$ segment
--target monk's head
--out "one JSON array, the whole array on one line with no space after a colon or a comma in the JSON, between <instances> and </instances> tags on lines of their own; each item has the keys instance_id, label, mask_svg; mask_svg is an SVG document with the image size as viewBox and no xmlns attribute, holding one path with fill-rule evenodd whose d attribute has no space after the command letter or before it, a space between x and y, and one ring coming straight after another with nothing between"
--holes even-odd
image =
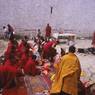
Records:
<instances>
[{"instance_id":1,"label":"monk's head","mask_svg":"<svg viewBox=\"0 0 95 95\"><path fill-rule=\"evenodd\" d=\"M32 55L32 59L35 60L36 60L37 56L36 55Z\"/></svg>"},{"instance_id":2,"label":"monk's head","mask_svg":"<svg viewBox=\"0 0 95 95\"><path fill-rule=\"evenodd\" d=\"M46 25L49 26L49 23Z\"/></svg>"},{"instance_id":3,"label":"monk's head","mask_svg":"<svg viewBox=\"0 0 95 95\"><path fill-rule=\"evenodd\" d=\"M69 52L74 53L75 53L76 49L74 46L70 46L69 48Z\"/></svg>"},{"instance_id":4,"label":"monk's head","mask_svg":"<svg viewBox=\"0 0 95 95\"><path fill-rule=\"evenodd\" d=\"M3 26L3 30L4 29L7 27Z\"/></svg>"},{"instance_id":5,"label":"monk's head","mask_svg":"<svg viewBox=\"0 0 95 95\"><path fill-rule=\"evenodd\" d=\"M30 58L31 56L32 58L33 54L32 49L30 48L28 53Z\"/></svg>"}]
</instances>

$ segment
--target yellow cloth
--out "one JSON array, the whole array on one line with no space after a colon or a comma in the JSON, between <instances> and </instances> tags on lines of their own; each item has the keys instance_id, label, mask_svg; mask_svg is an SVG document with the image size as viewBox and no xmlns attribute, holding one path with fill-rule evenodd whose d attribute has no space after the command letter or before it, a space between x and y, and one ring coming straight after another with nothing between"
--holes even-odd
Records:
<instances>
[{"instance_id":1,"label":"yellow cloth","mask_svg":"<svg viewBox=\"0 0 95 95\"><path fill-rule=\"evenodd\" d=\"M53 80L52 86L50 92L51 93L59 93L61 90L65 92L66 93L73 95L77 95L78 90L78 86L76 85L78 85L78 81L80 77L81 70L80 65L80 63L76 55L72 53L69 53L63 56L60 63L59 62L59 66L57 66L57 70L54 81Z\"/></svg>"}]
</instances>

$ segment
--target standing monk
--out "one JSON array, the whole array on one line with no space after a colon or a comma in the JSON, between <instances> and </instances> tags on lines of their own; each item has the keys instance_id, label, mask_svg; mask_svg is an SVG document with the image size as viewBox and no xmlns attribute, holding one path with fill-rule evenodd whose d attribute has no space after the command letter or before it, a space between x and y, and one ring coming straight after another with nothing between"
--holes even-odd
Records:
<instances>
[{"instance_id":1,"label":"standing monk","mask_svg":"<svg viewBox=\"0 0 95 95\"><path fill-rule=\"evenodd\" d=\"M51 95L78 95L78 84L80 80L80 75L81 71L79 59L77 57L74 53L75 51L75 47L73 46L72 45L69 49L69 53L63 56L61 60L57 69L57 70L54 81L53 82L51 89Z\"/></svg>"},{"instance_id":2,"label":"standing monk","mask_svg":"<svg viewBox=\"0 0 95 95\"><path fill-rule=\"evenodd\" d=\"M13 28L10 24L6 25L8 26L9 38L11 37L9 36L13 36L14 32L13 34L14 30Z\"/></svg>"},{"instance_id":3,"label":"standing monk","mask_svg":"<svg viewBox=\"0 0 95 95\"><path fill-rule=\"evenodd\" d=\"M48 38L52 37L51 36L51 27L48 23L47 25L46 28L45 32L46 31L45 37Z\"/></svg>"},{"instance_id":4,"label":"standing monk","mask_svg":"<svg viewBox=\"0 0 95 95\"><path fill-rule=\"evenodd\" d=\"M95 31L93 34L92 43L92 44L95 49Z\"/></svg>"}]
</instances>

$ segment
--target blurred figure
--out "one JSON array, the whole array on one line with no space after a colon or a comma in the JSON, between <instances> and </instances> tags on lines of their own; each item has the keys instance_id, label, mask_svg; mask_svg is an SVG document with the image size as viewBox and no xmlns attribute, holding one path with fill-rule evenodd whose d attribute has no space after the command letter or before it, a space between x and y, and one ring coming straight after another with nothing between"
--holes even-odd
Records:
<instances>
[{"instance_id":1,"label":"blurred figure","mask_svg":"<svg viewBox=\"0 0 95 95\"><path fill-rule=\"evenodd\" d=\"M36 56L35 54L34 56L32 51L29 51L29 57L24 67L25 74L31 75L36 76L34 75L39 75L40 74L40 70L36 68Z\"/></svg>"},{"instance_id":2,"label":"blurred figure","mask_svg":"<svg viewBox=\"0 0 95 95\"><path fill-rule=\"evenodd\" d=\"M51 27L48 23L47 25L46 28L45 32L46 31L45 37L48 38L52 37L51 36Z\"/></svg>"},{"instance_id":3,"label":"blurred figure","mask_svg":"<svg viewBox=\"0 0 95 95\"><path fill-rule=\"evenodd\" d=\"M41 32L39 28L38 31L37 36L39 40L41 37Z\"/></svg>"},{"instance_id":4,"label":"blurred figure","mask_svg":"<svg viewBox=\"0 0 95 95\"><path fill-rule=\"evenodd\" d=\"M4 39L8 38L8 30L6 26L3 26L4 38Z\"/></svg>"},{"instance_id":5,"label":"blurred figure","mask_svg":"<svg viewBox=\"0 0 95 95\"><path fill-rule=\"evenodd\" d=\"M14 33L14 31L13 27L9 24L7 25L8 29L9 39L11 35L12 37Z\"/></svg>"},{"instance_id":6,"label":"blurred figure","mask_svg":"<svg viewBox=\"0 0 95 95\"><path fill-rule=\"evenodd\" d=\"M93 34L92 40L92 44L95 49L95 31Z\"/></svg>"}]
</instances>

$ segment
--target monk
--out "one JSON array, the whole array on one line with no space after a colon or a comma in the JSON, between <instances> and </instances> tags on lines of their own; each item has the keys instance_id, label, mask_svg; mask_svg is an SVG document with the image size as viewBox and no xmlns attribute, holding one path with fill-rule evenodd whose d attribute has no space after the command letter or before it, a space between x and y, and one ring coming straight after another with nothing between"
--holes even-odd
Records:
<instances>
[{"instance_id":1,"label":"monk","mask_svg":"<svg viewBox=\"0 0 95 95\"><path fill-rule=\"evenodd\" d=\"M12 37L10 37L8 44L8 45L5 52L5 56L8 56L9 55L14 44L13 41L14 43L14 38Z\"/></svg>"},{"instance_id":2,"label":"monk","mask_svg":"<svg viewBox=\"0 0 95 95\"><path fill-rule=\"evenodd\" d=\"M0 68L0 91L4 86L5 80L4 82L5 78L4 80L4 75L5 67L1 65Z\"/></svg>"},{"instance_id":3,"label":"monk","mask_svg":"<svg viewBox=\"0 0 95 95\"><path fill-rule=\"evenodd\" d=\"M81 69L79 60L75 54L74 55L75 49L75 48L76 47L73 46L69 47L69 53L63 56L57 68L57 70L54 80L52 84L51 90L50 91L51 95L78 95L78 82L80 81L80 77Z\"/></svg>"},{"instance_id":4,"label":"monk","mask_svg":"<svg viewBox=\"0 0 95 95\"><path fill-rule=\"evenodd\" d=\"M13 34L14 30L13 28L10 24L6 25L8 26L9 38L11 37L9 36L13 36L14 32Z\"/></svg>"},{"instance_id":5,"label":"monk","mask_svg":"<svg viewBox=\"0 0 95 95\"><path fill-rule=\"evenodd\" d=\"M40 74L40 72L36 67L36 57L37 56L33 55L32 51L29 52L29 57L27 62L26 63L24 67L24 70L25 74L31 75L35 76L34 75Z\"/></svg>"},{"instance_id":6,"label":"monk","mask_svg":"<svg viewBox=\"0 0 95 95\"><path fill-rule=\"evenodd\" d=\"M23 52L21 55L20 60L19 58L18 66L21 68L23 68L26 63L28 59L28 56L26 52Z\"/></svg>"},{"instance_id":7,"label":"monk","mask_svg":"<svg viewBox=\"0 0 95 95\"><path fill-rule=\"evenodd\" d=\"M46 31L45 37L48 38L52 37L51 36L51 27L48 23L47 25L46 28L45 32Z\"/></svg>"},{"instance_id":8,"label":"monk","mask_svg":"<svg viewBox=\"0 0 95 95\"><path fill-rule=\"evenodd\" d=\"M23 51L25 48L25 46L26 42L22 39L19 45L18 46L17 52L21 55L22 55Z\"/></svg>"},{"instance_id":9,"label":"monk","mask_svg":"<svg viewBox=\"0 0 95 95\"><path fill-rule=\"evenodd\" d=\"M9 40L8 45L6 49L4 55L6 56L4 57L9 57L9 55L13 52L17 53L16 52L16 50L18 46L18 42L15 40L13 36L11 36Z\"/></svg>"},{"instance_id":10,"label":"monk","mask_svg":"<svg viewBox=\"0 0 95 95\"><path fill-rule=\"evenodd\" d=\"M2 85L2 88L6 88L11 86L15 86L14 85L15 78L19 72L19 70L16 65L16 61L13 55L10 55L8 59L7 58L4 64L5 65L0 66L0 77Z\"/></svg>"},{"instance_id":11,"label":"monk","mask_svg":"<svg viewBox=\"0 0 95 95\"><path fill-rule=\"evenodd\" d=\"M93 34L92 43L92 44L95 49L95 31Z\"/></svg>"},{"instance_id":12,"label":"monk","mask_svg":"<svg viewBox=\"0 0 95 95\"><path fill-rule=\"evenodd\" d=\"M15 80L16 77L19 72L19 71L16 67L9 65L2 65L4 66L0 66L0 88L4 88L2 89L6 88L13 87L16 85Z\"/></svg>"},{"instance_id":13,"label":"monk","mask_svg":"<svg viewBox=\"0 0 95 95\"><path fill-rule=\"evenodd\" d=\"M54 46L56 42L54 41L50 41L46 42L43 46L43 58L44 58L48 59L50 56L51 51L50 51L53 46Z\"/></svg>"}]
</instances>

